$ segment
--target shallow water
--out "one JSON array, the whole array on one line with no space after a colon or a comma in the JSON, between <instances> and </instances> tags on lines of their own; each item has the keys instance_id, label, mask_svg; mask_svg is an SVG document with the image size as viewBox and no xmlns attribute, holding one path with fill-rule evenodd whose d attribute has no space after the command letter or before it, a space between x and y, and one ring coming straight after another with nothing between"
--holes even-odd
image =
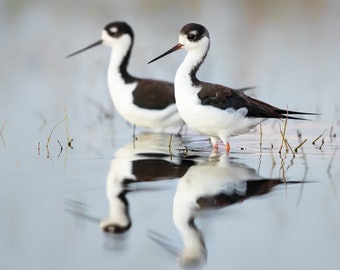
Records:
<instances>
[{"instance_id":1,"label":"shallow water","mask_svg":"<svg viewBox=\"0 0 340 270\"><path fill-rule=\"evenodd\" d=\"M339 264L337 253L340 244L338 200L339 147L336 139L330 142L328 137L321 150L311 143L310 137L294 158L291 153L279 155L280 138L271 125L264 125L263 130L262 148L259 152L259 133L233 138L232 152L228 156L222 151L213 154L205 137L194 135L185 135L181 138L173 137L171 151L168 147L170 134L140 134L134 144L131 139L120 147L111 147L111 139L107 139L106 146L95 148L75 140L73 149L65 147L60 155L55 135L51 141L50 157L46 158L46 149L42 146L39 153L33 142L31 153L25 151L19 156L11 157L11 139L5 137L6 146L2 145L1 163L5 165L1 171L4 186L1 197L1 212L2 264L7 269L32 268L45 269L61 269L104 267L121 267L125 269L157 267L171 269L187 265L196 264L212 269L225 264L233 268L293 268L308 267L314 269L325 267L332 269ZM296 147L300 141L294 133L287 138ZM299 130L309 130L309 122L306 127L299 125ZM98 127L105 129L109 121L105 121ZM123 130L128 134L132 131L128 127Z\"/></svg>"},{"instance_id":2,"label":"shallow water","mask_svg":"<svg viewBox=\"0 0 340 270\"><path fill-rule=\"evenodd\" d=\"M26 4L13 1L0 3L1 32L14 38L1 40L1 57L6 66L1 67L0 109L0 179L2 186L0 193L0 269L88 269L99 268L148 269L152 268L173 269L194 265L203 269L302 269L338 269L340 265L338 251L340 247L339 174L339 90L339 20L334 11L339 6L331 1L317 2L301 17L299 11L303 4L275 7L260 1L257 8L246 1L235 3L218 2L215 6L181 2L153 4L149 1L116 3L109 1L89 2L83 8L67 2L50 4L37 2ZM178 28L189 20L201 22L208 26L214 42L200 76L204 79L239 87L258 85L250 94L281 107L289 103L289 109L322 112L321 116L311 117L309 122L288 121L286 137L293 150L306 138L307 140L294 156L284 145L280 154L282 121L267 121L262 126L262 139L258 129L231 139L232 153L212 152L207 138L185 129L181 137L173 137L169 148L170 134L151 134L137 128L137 140L133 141L131 128L113 110L106 86L107 47L65 61L63 56L98 39L101 27L113 18L128 20L136 31L136 44L131 63L131 72L171 80L183 54L146 67L145 62L176 43ZM223 26L214 19L222 11L227 12ZM150 48L149 38L163 36ZM154 28L154 20L160 21L158 27ZM177 21L170 20L176 12ZM171 18L163 20L164 13ZM229 33L227 38L220 33ZM321 138L312 144L321 133Z\"/></svg>"}]
</instances>

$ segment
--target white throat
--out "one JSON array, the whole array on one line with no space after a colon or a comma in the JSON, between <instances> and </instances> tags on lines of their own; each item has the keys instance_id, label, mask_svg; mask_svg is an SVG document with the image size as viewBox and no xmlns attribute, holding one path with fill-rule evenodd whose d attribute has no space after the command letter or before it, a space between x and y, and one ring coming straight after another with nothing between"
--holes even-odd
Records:
<instances>
[{"instance_id":1,"label":"white throat","mask_svg":"<svg viewBox=\"0 0 340 270\"><path fill-rule=\"evenodd\" d=\"M109 66L108 73L108 77L109 85L117 81L121 80L124 81L121 77L120 71L119 69L124 59L124 58L128 52L132 42L131 37L127 34L125 34L118 38L113 38L108 35L106 31L102 31L102 36L103 44L108 46L112 48Z\"/></svg>"},{"instance_id":2,"label":"white throat","mask_svg":"<svg viewBox=\"0 0 340 270\"><path fill-rule=\"evenodd\" d=\"M183 87L186 89L192 89L194 92L194 87L197 91L197 87L192 86L192 81L191 74L194 68L199 68L199 66L203 61L206 55L209 48L209 40L206 36L197 43L192 44L187 41L184 36L180 35L179 39L179 43L184 44L183 48L187 50L188 52L176 73L175 82L175 90L181 91Z\"/></svg>"}]
</instances>

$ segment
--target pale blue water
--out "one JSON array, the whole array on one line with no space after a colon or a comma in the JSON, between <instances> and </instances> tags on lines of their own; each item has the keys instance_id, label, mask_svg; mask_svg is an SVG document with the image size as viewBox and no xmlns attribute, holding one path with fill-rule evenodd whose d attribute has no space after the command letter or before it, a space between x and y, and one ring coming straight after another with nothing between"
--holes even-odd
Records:
<instances>
[{"instance_id":1,"label":"pale blue water","mask_svg":"<svg viewBox=\"0 0 340 270\"><path fill-rule=\"evenodd\" d=\"M338 50L340 41L338 9L337 1L317 1L307 7L299 2L273 4L265 2L238 1L209 3L192 1L182 2L125 1L121 3L109 1L73 3L67 1L55 3L4 1L0 5L0 56L2 60L0 76L0 179L2 186L0 193L0 269L91 269L95 268L146 269L177 269L190 260L182 254L187 238L192 245L191 251L202 269L302 269L338 269L340 265L338 251L340 247L339 182L339 140L329 136L332 125L334 134L339 134L340 71ZM155 77L171 81L183 56L181 52L149 66L146 62L177 43L179 27L192 20L208 26L212 40L210 53L199 74L202 79L237 87L256 85L257 89L249 94L281 107L288 105L289 109L321 112L322 116L312 117L312 122L288 122L287 139L294 149L299 143L297 129L307 141L294 158L290 152L281 159L278 152L281 142L278 122L267 121L263 126L263 147L261 151L259 130L231 139L232 153L228 156L211 153L207 139L189 131L181 138L174 138L170 153L168 147L169 135L147 136L138 131L138 140L132 146L132 129L113 110L107 89L106 78L109 49L101 47L65 61L64 56L99 39L101 28L111 20L127 20L135 30L136 42L130 64L130 71L141 76ZM123 219L131 221L131 226L125 234L113 236L103 232L101 225ZM254 187L243 181L259 177L272 188ZM53 127L65 117L65 108L69 120L60 123L52 133L48 159L45 145ZM189 209L196 226L178 226L186 217ZM129 211L126 217L121 198L114 196L125 191ZM234 197L231 206L227 196L234 189L243 202L239 203ZM121 185L121 179L135 180L136 174L143 182ZM326 129L321 149L321 139L313 146L312 141ZM269 179L304 182L286 185ZM208 202L222 203L218 209L207 207ZM67 147L68 136L73 139L73 149ZM246 190L254 190L253 194L246 196ZM219 191L224 194L211 199ZM174 202L182 207L173 208Z\"/></svg>"}]
</instances>

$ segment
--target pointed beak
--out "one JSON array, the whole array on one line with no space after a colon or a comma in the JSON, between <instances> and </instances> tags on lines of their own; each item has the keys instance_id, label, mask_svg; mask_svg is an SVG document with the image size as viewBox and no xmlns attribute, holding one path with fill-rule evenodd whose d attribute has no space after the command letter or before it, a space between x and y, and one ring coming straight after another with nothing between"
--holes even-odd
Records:
<instances>
[{"instance_id":1,"label":"pointed beak","mask_svg":"<svg viewBox=\"0 0 340 270\"><path fill-rule=\"evenodd\" d=\"M149 64L169 54L183 48L183 44L179 43L164 53L150 61L147 63Z\"/></svg>"},{"instance_id":2,"label":"pointed beak","mask_svg":"<svg viewBox=\"0 0 340 270\"><path fill-rule=\"evenodd\" d=\"M66 56L65 58L69 58L84 51L94 47L102 44L104 42L101 40L98 41L80 50Z\"/></svg>"}]
</instances>

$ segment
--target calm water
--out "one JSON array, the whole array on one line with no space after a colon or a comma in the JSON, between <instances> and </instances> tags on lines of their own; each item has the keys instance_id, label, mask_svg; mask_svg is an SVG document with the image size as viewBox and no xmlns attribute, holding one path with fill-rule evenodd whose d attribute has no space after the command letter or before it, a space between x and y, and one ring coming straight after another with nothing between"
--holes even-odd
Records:
<instances>
[{"instance_id":1,"label":"calm water","mask_svg":"<svg viewBox=\"0 0 340 270\"><path fill-rule=\"evenodd\" d=\"M338 269L340 265L338 253L340 246L339 181L340 165L339 132L340 72L338 48L340 44L339 19L335 11L340 9L337 1L315 1L306 8L302 2L274 5L259 1L256 6L247 1L216 2L214 6L194 1L166 3L149 1L114 3L107 1L86 3L81 7L67 1L52 4L36 2L3 1L0 5L1 57L4 61L0 71L0 179L2 186L0 193L0 269L151 269L174 269L191 266L207 269ZM169 149L170 134L150 134L138 128L136 142L132 138L132 128L117 115L111 105L106 86L107 48L98 48L68 60L63 56L98 39L102 28L107 22L118 19L128 21L136 31L136 41L130 71L137 74L171 80L182 57L181 53L154 65L145 66L147 61L176 43L179 28L188 21L201 22L209 28L212 39L211 51L199 75L204 79L238 87L256 84L257 88L250 94L276 105L294 110L314 111L323 113L308 122L288 122L286 138L293 149L307 139L295 156L284 146L280 156L282 122L270 121L263 124L262 140L259 129L231 139L232 152L227 156L223 151L212 153L207 138L186 129L181 137L174 137ZM313 140L322 134L321 138L312 144Z\"/></svg>"}]
</instances>

